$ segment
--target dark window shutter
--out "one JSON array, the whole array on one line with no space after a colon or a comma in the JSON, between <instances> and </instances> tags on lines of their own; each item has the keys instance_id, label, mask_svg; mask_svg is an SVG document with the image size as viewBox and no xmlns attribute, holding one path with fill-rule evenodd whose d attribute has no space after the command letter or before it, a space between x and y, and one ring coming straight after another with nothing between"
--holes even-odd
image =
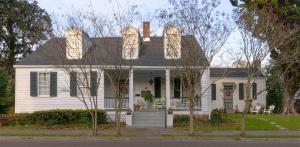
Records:
<instances>
[{"instance_id":1,"label":"dark window shutter","mask_svg":"<svg viewBox=\"0 0 300 147\"><path fill-rule=\"evenodd\" d=\"M211 90L212 94L211 92L212 98L212 100L216 100L216 84L211 84Z\"/></svg>"},{"instance_id":2,"label":"dark window shutter","mask_svg":"<svg viewBox=\"0 0 300 147\"><path fill-rule=\"evenodd\" d=\"M258 84L254 83L252 85L252 97L255 101L257 98L257 85Z\"/></svg>"},{"instance_id":3,"label":"dark window shutter","mask_svg":"<svg viewBox=\"0 0 300 147\"><path fill-rule=\"evenodd\" d=\"M155 77L154 83L155 93L155 98L161 98L161 78L159 77Z\"/></svg>"},{"instance_id":4,"label":"dark window shutter","mask_svg":"<svg viewBox=\"0 0 300 147\"><path fill-rule=\"evenodd\" d=\"M97 94L97 71L92 71L90 77L90 82L91 86L90 84L91 88L90 86L91 90L91 96L96 96Z\"/></svg>"},{"instance_id":5,"label":"dark window shutter","mask_svg":"<svg viewBox=\"0 0 300 147\"><path fill-rule=\"evenodd\" d=\"M56 97L57 95L57 72L51 72L50 75L50 96L52 97Z\"/></svg>"},{"instance_id":6,"label":"dark window shutter","mask_svg":"<svg viewBox=\"0 0 300 147\"><path fill-rule=\"evenodd\" d=\"M30 96L35 97L38 95L37 90L37 79L38 77L37 72L30 72Z\"/></svg>"},{"instance_id":7,"label":"dark window shutter","mask_svg":"<svg viewBox=\"0 0 300 147\"><path fill-rule=\"evenodd\" d=\"M174 97L176 98L180 98L180 85L181 81L180 83L180 78L174 78Z\"/></svg>"},{"instance_id":8,"label":"dark window shutter","mask_svg":"<svg viewBox=\"0 0 300 147\"><path fill-rule=\"evenodd\" d=\"M73 97L77 96L77 73L75 72L71 72L70 75L70 96L75 96Z\"/></svg>"},{"instance_id":9,"label":"dark window shutter","mask_svg":"<svg viewBox=\"0 0 300 147\"><path fill-rule=\"evenodd\" d=\"M239 100L243 100L244 98L244 83L239 83Z\"/></svg>"}]
</instances>

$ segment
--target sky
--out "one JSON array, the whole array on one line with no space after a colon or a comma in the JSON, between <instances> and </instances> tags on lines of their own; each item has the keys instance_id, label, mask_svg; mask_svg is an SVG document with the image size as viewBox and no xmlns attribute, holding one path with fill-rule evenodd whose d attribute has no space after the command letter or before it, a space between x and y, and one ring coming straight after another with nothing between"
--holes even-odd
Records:
<instances>
[{"instance_id":1,"label":"sky","mask_svg":"<svg viewBox=\"0 0 300 147\"><path fill-rule=\"evenodd\" d=\"M50 14L52 19L59 23L64 23L64 16L74 13L76 11L81 11L86 12L92 9L102 14L107 16L111 16L113 11L116 7L120 7L122 9L127 9L133 5L138 5L138 11L142 14L142 18L147 20L151 20L151 34L152 36L156 35L161 36L162 34L162 28L157 26L157 23L152 17L157 9L168 7L169 3L168 0L37 0L39 6L44 9ZM235 49L240 48L241 37L237 31L233 31L229 37L223 48L214 58L212 62L211 66L231 66L231 57L228 53ZM219 11L224 12L230 15L232 15L233 6L231 5L229 0L221 0L221 3L218 8ZM140 22L140 25L136 25L136 27L141 28L143 22Z\"/></svg>"}]
</instances>

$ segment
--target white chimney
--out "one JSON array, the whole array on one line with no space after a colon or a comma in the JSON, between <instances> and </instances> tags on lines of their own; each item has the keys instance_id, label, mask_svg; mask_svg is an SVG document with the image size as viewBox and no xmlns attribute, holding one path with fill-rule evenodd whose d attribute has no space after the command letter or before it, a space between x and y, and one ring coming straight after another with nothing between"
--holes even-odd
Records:
<instances>
[{"instance_id":1,"label":"white chimney","mask_svg":"<svg viewBox=\"0 0 300 147\"><path fill-rule=\"evenodd\" d=\"M89 38L88 34L87 34L83 31L77 28L70 28L66 30L66 55L67 59L81 59L87 51L91 46L92 44Z\"/></svg>"},{"instance_id":2,"label":"white chimney","mask_svg":"<svg viewBox=\"0 0 300 147\"><path fill-rule=\"evenodd\" d=\"M164 45L164 57L167 59L177 59L181 58L181 29L179 27L175 26L169 26L164 29L163 37Z\"/></svg>"},{"instance_id":3,"label":"white chimney","mask_svg":"<svg viewBox=\"0 0 300 147\"><path fill-rule=\"evenodd\" d=\"M129 27L124 28L122 32L123 47L122 50L122 58L125 59L138 59L140 47L140 35L137 29L131 26L127 26Z\"/></svg>"}]
</instances>

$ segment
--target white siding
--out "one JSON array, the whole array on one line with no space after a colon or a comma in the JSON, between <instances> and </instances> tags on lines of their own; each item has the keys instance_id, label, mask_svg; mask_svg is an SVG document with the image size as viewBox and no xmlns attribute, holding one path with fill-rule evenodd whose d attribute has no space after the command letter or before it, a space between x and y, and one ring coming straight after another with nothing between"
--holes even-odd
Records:
<instances>
[{"instance_id":1,"label":"white siding","mask_svg":"<svg viewBox=\"0 0 300 147\"><path fill-rule=\"evenodd\" d=\"M15 113L24 113L38 111L42 110L59 109L85 109L84 105L78 98L70 96L69 87L69 75L63 71L59 69L55 68L16 68L16 72L15 95ZM57 97L30 97L30 72L57 72ZM98 95L98 105L99 109L103 109L104 103L100 88L98 90L99 97Z\"/></svg>"},{"instance_id":2,"label":"white siding","mask_svg":"<svg viewBox=\"0 0 300 147\"><path fill-rule=\"evenodd\" d=\"M226 82L232 82L236 84L236 86L233 93L233 109L235 109L237 105L239 111L242 111L244 107L244 100L239 100L239 83L244 83L244 86L246 86L246 82L247 82L246 78L234 78L224 77L222 78L211 78L212 82L215 81L214 83L216 84L216 100L212 100L211 102L212 106L212 109L218 108L222 108L224 107L223 96L224 98L223 91L223 83ZM257 96L257 100L253 100L252 105L257 105L257 104L266 106L266 93L265 89L266 87L265 78L257 78L256 80L255 78L255 83L257 83L257 92L263 91L262 93ZM247 87L244 87L244 98L246 98L245 93L245 88ZM251 89L251 93L252 95L252 91Z\"/></svg>"},{"instance_id":3,"label":"white siding","mask_svg":"<svg viewBox=\"0 0 300 147\"><path fill-rule=\"evenodd\" d=\"M201 81L202 87L202 94L201 105L201 109L204 113L209 114L211 109L210 108L210 102L211 98L210 93L210 71L208 68L204 73L201 80L203 81Z\"/></svg>"},{"instance_id":4,"label":"white siding","mask_svg":"<svg viewBox=\"0 0 300 147\"><path fill-rule=\"evenodd\" d=\"M41 68L33 67L29 68L17 67L16 70L15 100L15 113L24 113L44 110L59 109L85 109L84 104L76 97L70 97L70 82L69 75L62 70L57 68ZM30 97L30 72L57 72L57 97ZM136 103L136 94L140 94L141 91L146 90L150 90L154 95L154 84L151 85L149 84L150 74L133 73L134 81L134 94L133 92L134 97L133 102ZM209 70L206 70L202 78L202 105L201 114L209 114L210 108L210 83ZM100 87L105 87L103 88L98 88L98 105L99 109L104 109L104 96L113 96L111 91L111 87L107 78L105 78L105 83L100 83ZM162 71L153 76L153 77L161 75L162 79L161 84L161 94L162 98L165 98L165 82L164 71ZM171 98L173 95L173 83L171 80L170 86ZM102 94L103 91L106 93Z\"/></svg>"}]
</instances>

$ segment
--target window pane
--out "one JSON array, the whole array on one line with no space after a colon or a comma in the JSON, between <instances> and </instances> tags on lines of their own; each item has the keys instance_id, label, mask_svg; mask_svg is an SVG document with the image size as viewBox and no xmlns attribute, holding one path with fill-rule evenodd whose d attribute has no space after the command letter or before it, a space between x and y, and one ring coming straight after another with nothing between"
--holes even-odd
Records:
<instances>
[{"instance_id":1,"label":"window pane","mask_svg":"<svg viewBox=\"0 0 300 147\"><path fill-rule=\"evenodd\" d=\"M50 83L49 78L50 74L48 73L39 73L39 84L38 82L39 88L39 95L41 95L46 96L50 94L50 85L49 81Z\"/></svg>"}]
</instances>

